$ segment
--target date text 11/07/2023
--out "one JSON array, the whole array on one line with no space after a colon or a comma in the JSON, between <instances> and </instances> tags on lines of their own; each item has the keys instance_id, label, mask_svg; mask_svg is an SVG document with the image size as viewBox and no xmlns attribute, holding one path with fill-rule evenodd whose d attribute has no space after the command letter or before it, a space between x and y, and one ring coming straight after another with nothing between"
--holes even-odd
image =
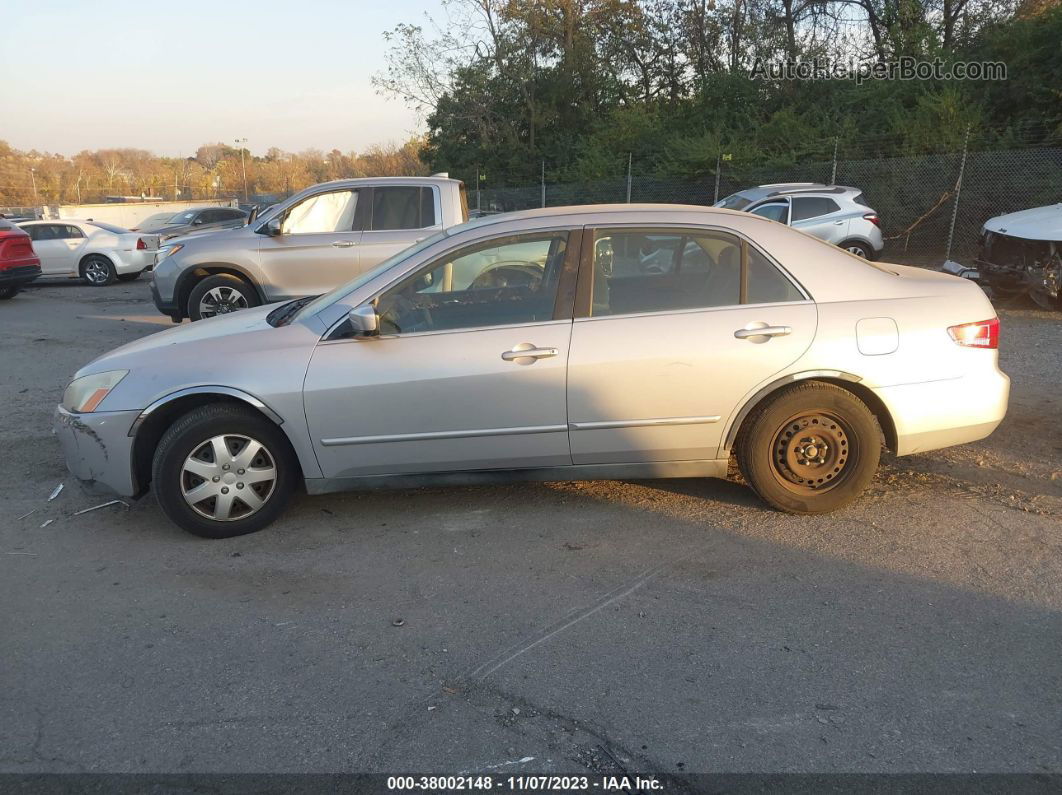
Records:
<instances>
[{"instance_id":1,"label":"date text 11/07/2023","mask_svg":"<svg viewBox=\"0 0 1062 795\"><path fill-rule=\"evenodd\" d=\"M397 791L483 791L487 790L551 792L556 791L595 791L658 792L664 790L663 782L653 777L614 775L593 777L583 776L531 775L501 776L487 775L392 776L387 777L387 789Z\"/></svg>"}]
</instances>

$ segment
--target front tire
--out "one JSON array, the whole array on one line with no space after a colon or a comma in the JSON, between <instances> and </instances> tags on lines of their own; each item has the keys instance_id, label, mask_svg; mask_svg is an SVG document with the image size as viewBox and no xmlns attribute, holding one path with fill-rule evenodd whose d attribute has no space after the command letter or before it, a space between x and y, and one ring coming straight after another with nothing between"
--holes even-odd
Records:
<instances>
[{"instance_id":1,"label":"front tire","mask_svg":"<svg viewBox=\"0 0 1062 795\"><path fill-rule=\"evenodd\" d=\"M5 286L0 288L0 300L8 300L14 297L19 291L19 287L15 286Z\"/></svg>"},{"instance_id":2,"label":"front tire","mask_svg":"<svg viewBox=\"0 0 1062 795\"><path fill-rule=\"evenodd\" d=\"M881 439L874 416L858 397L835 385L816 382L791 386L776 393L754 409L743 424L736 446L738 463L744 477L763 500L778 510L799 514L816 514L832 511L852 501L862 493L877 471L881 450Z\"/></svg>"},{"instance_id":3,"label":"front tire","mask_svg":"<svg viewBox=\"0 0 1062 795\"><path fill-rule=\"evenodd\" d=\"M118 278L114 265L108 258L101 255L90 255L83 260L80 266L80 274L84 281L92 286L101 287L113 284Z\"/></svg>"},{"instance_id":4,"label":"front tire","mask_svg":"<svg viewBox=\"0 0 1062 795\"><path fill-rule=\"evenodd\" d=\"M164 514L179 527L197 536L215 539L228 538L254 532L267 526L283 512L295 488L298 474L297 460L285 435L276 425L249 409L222 403L200 407L178 419L162 437L154 455L151 487Z\"/></svg>"},{"instance_id":5,"label":"front tire","mask_svg":"<svg viewBox=\"0 0 1062 795\"><path fill-rule=\"evenodd\" d=\"M194 322L202 319L258 306L260 302L258 295L251 285L239 278L230 274L216 274L205 278L198 282L192 290L188 299L187 316Z\"/></svg>"}]
</instances>

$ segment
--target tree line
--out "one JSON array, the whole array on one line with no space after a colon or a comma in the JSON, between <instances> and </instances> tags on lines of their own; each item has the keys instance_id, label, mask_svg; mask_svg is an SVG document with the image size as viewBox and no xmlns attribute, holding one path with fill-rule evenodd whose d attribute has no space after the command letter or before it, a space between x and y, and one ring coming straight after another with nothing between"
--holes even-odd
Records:
<instances>
[{"instance_id":1,"label":"tree line","mask_svg":"<svg viewBox=\"0 0 1062 795\"><path fill-rule=\"evenodd\" d=\"M124 148L83 151L71 157L34 151L19 151L0 140L0 206L30 207L48 204L96 202L108 196L125 196L192 199L243 196L245 169L247 195L286 195L326 180L352 177L424 174L428 171L418 155L424 141L413 138L401 145L373 146L360 153L310 149L294 154L272 147L262 157L241 150L221 143L200 146L193 157L161 157L142 149Z\"/></svg>"},{"instance_id":2,"label":"tree line","mask_svg":"<svg viewBox=\"0 0 1062 795\"><path fill-rule=\"evenodd\" d=\"M848 154L917 153L960 150L968 127L980 131L982 146L1062 142L1062 12L1058 0L447 0L442 17L401 24L391 32L388 66L374 78L379 91L401 98L422 112L428 128L422 156L432 170L446 170L468 181L483 179L487 186L536 182L544 168L551 182L582 181L622 175L631 157L639 175L697 177L713 174L720 156L760 166L829 157L835 142L843 140ZM960 61L1003 62L1007 68L1007 80L795 80L763 78L763 63L886 64L904 58L949 65Z\"/></svg>"}]
</instances>

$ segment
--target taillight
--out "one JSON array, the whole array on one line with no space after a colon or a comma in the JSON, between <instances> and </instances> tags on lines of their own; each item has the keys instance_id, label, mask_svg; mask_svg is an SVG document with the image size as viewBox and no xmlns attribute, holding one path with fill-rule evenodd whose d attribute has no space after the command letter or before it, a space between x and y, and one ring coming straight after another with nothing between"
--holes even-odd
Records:
<instances>
[{"instance_id":1,"label":"taillight","mask_svg":"<svg viewBox=\"0 0 1062 795\"><path fill-rule=\"evenodd\" d=\"M880 219L876 214L872 213L868 213L863 215L864 219L869 221L876 226L880 227Z\"/></svg>"},{"instance_id":2,"label":"taillight","mask_svg":"<svg viewBox=\"0 0 1062 795\"><path fill-rule=\"evenodd\" d=\"M999 337L999 318L992 319L948 327L948 333L957 344L970 347L993 349L998 349Z\"/></svg>"},{"instance_id":3,"label":"taillight","mask_svg":"<svg viewBox=\"0 0 1062 795\"><path fill-rule=\"evenodd\" d=\"M142 238L137 238L136 249L138 250L146 250L147 246Z\"/></svg>"}]
</instances>

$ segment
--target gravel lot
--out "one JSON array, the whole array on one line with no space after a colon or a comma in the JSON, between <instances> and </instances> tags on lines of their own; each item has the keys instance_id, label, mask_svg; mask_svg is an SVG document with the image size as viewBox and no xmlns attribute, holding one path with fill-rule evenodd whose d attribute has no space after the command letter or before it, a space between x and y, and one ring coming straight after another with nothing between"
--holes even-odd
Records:
<instances>
[{"instance_id":1,"label":"gravel lot","mask_svg":"<svg viewBox=\"0 0 1062 795\"><path fill-rule=\"evenodd\" d=\"M425 490L299 498L282 520L262 533L226 541L201 541L170 526L151 499L73 517L101 500L79 492L50 433L52 410L74 369L118 344L169 326L150 304L146 282L96 289L65 283L33 287L0 307L0 400L5 409L0 430L0 770L145 772L262 771L516 772L879 771L1062 771L1062 316L1024 307L1002 311L1003 367L1014 379L1010 414L999 432L979 444L901 459L888 458L866 498L824 519L791 517L768 510L741 484L717 481L607 482ZM52 503L45 500L60 481L67 486Z\"/></svg>"}]
</instances>

